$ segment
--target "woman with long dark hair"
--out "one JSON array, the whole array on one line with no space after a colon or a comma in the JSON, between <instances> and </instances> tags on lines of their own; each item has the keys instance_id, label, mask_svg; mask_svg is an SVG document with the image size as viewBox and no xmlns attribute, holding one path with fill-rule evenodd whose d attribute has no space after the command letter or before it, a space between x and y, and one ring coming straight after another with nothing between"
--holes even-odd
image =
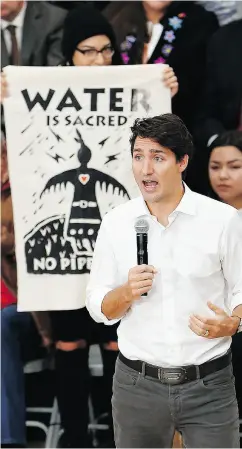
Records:
<instances>
[{"instance_id":1,"label":"woman with long dark hair","mask_svg":"<svg viewBox=\"0 0 242 449\"><path fill-rule=\"evenodd\" d=\"M242 131L238 131L229 131L222 134L213 141L209 148L209 162L208 169L211 192L211 195L220 200L236 208L240 212L242 213Z\"/></svg>"},{"instance_id":2,"label":"woman with long dark hair","mask_svg":"<svg viewBox=\"0 0 242 449\"><path fill-rule=\"evenodd\" d=\"M241 217L241 228L242 226L242 132L237 130L226 132L217 137L212 143L209 148L209 152L208 156L209 160L208 169L210 187L209 195L216 199L224 202L237 209ZM242 418L242 333L234 335L232 344L233 364L240 418Z\"/></svg>"}]
</instances>

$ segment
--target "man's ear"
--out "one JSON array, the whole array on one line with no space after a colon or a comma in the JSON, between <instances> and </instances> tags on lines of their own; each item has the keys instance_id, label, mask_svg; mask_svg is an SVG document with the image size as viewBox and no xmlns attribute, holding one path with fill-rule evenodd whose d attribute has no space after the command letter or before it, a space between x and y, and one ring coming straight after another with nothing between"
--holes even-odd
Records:
<instances>
[{"instance_id":1,"label":"man's ear","mask_svg":"<svg viewBox=\"0 0 242 449\"><path fill-rule=\"evenodd\" d=\"M189 161L189 157L186 153L186 155L184 155L182 159L178 162L180 173L183 173L186 169L188 165Z\"/></svg>"}]
</instances>

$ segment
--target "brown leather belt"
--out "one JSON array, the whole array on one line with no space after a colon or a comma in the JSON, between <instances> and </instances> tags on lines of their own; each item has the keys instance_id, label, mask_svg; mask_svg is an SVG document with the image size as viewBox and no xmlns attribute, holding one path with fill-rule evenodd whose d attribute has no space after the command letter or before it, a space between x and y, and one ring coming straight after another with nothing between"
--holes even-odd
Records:
<instances>
[{"instance_id":1,"label":"brown leather belt","mask_svg":"<svg viewBox=\"0 0 242 449\"><path fill-rule=\"evenodd\" d=\"M196 380L196 379L203 378L208 375L220 370L228 366L231 362L231 351L229 350L225 355L213 360L204 363L200 365L191 365L182 367L170 368L164 368L148 364L148 363L138 360L132 360L128 359L121 353L119 353L119 358L124 364L133 369L141 373L145 376L152 377L159 380L163 383L173 385L180 384Z\"/></svg>"}]
</instances>

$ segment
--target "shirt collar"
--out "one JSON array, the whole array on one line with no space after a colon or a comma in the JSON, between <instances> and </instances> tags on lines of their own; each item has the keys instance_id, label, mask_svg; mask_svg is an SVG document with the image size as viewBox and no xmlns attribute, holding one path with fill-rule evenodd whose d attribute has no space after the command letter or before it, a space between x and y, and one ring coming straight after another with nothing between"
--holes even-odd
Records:
<instances>
[{"instance_id":1,"label":"shirt collar","mask_svg":"<svg viewBox=\"0 0 242 449\"><path fill-rule=\"evenodd\" d=\"M24 4L21 10L15 19L11 22L7 21L3 19L1 21L1 26L2 30L4 30L10 25L12 25L16 27L17 28L23 28L25 16L27 4L25 1Z\"/></svg>"},{"instance_id":2,"label":"shirt collar","mask_svg":"<svg viewBox=\"0 0 242 449\"><path fill-rule=\"evenodd\" d=\"M180 212L189 215L195 215L196 213L196 205L195 201L194 194L190 188L184 183L183 183L185 191L183 196L180 202L177 207L172 213L172 214L175 212Z\"/></svg>"},{"instance_id":3,"label":"shirt collar","mask_svg":"<svg viewBox=\"0 0 242 449\"><path fill-rule=\"evenodd\" d=\"M170 215L171 216L175 215L173 214L181 213L193 216L194 215L196 214L196 204L195 200L194 193L185 183L183 183L185 191L183 196L180 202L177 207ZM138 201L136 212L136 217L145 217L143 216L154 218L150 213L146 203L141 195L139 203Z\"/></svg>"}]
</instances>

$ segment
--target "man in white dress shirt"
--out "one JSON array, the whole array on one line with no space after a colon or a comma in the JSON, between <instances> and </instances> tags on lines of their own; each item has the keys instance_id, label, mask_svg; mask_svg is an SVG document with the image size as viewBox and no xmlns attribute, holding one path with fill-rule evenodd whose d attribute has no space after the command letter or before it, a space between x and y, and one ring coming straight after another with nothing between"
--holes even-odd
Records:
<instances>
[{"instance_id":1,"label":"man in white dress shirt","mask_svg":"<svg viewBox=\"0 0 242 449\"><path fill-rule=\"evenodd\" d=\"M242 305L242 227L237 211L232 207L192 192L182 181L182 175L186 169L193 147L191 137L182 121L172 113L136 121L132 129L131 148L134 175L142 195L116 208L104 217L96 244L90 280L87 291L87 307L91 315L96 321L111 325L121 320L118 330L118 339L120 352L114 377L112 405L116 446L121 448L156 447L171 447L175 430L182 433L185 447L213 448L218 447L239 447L238 410L235 393L230 354L231 336L241 329ZM137 256L135 223L140 216L149 224L148 239L148 265L137 266Z\"/></svg>"}]
</instances>

